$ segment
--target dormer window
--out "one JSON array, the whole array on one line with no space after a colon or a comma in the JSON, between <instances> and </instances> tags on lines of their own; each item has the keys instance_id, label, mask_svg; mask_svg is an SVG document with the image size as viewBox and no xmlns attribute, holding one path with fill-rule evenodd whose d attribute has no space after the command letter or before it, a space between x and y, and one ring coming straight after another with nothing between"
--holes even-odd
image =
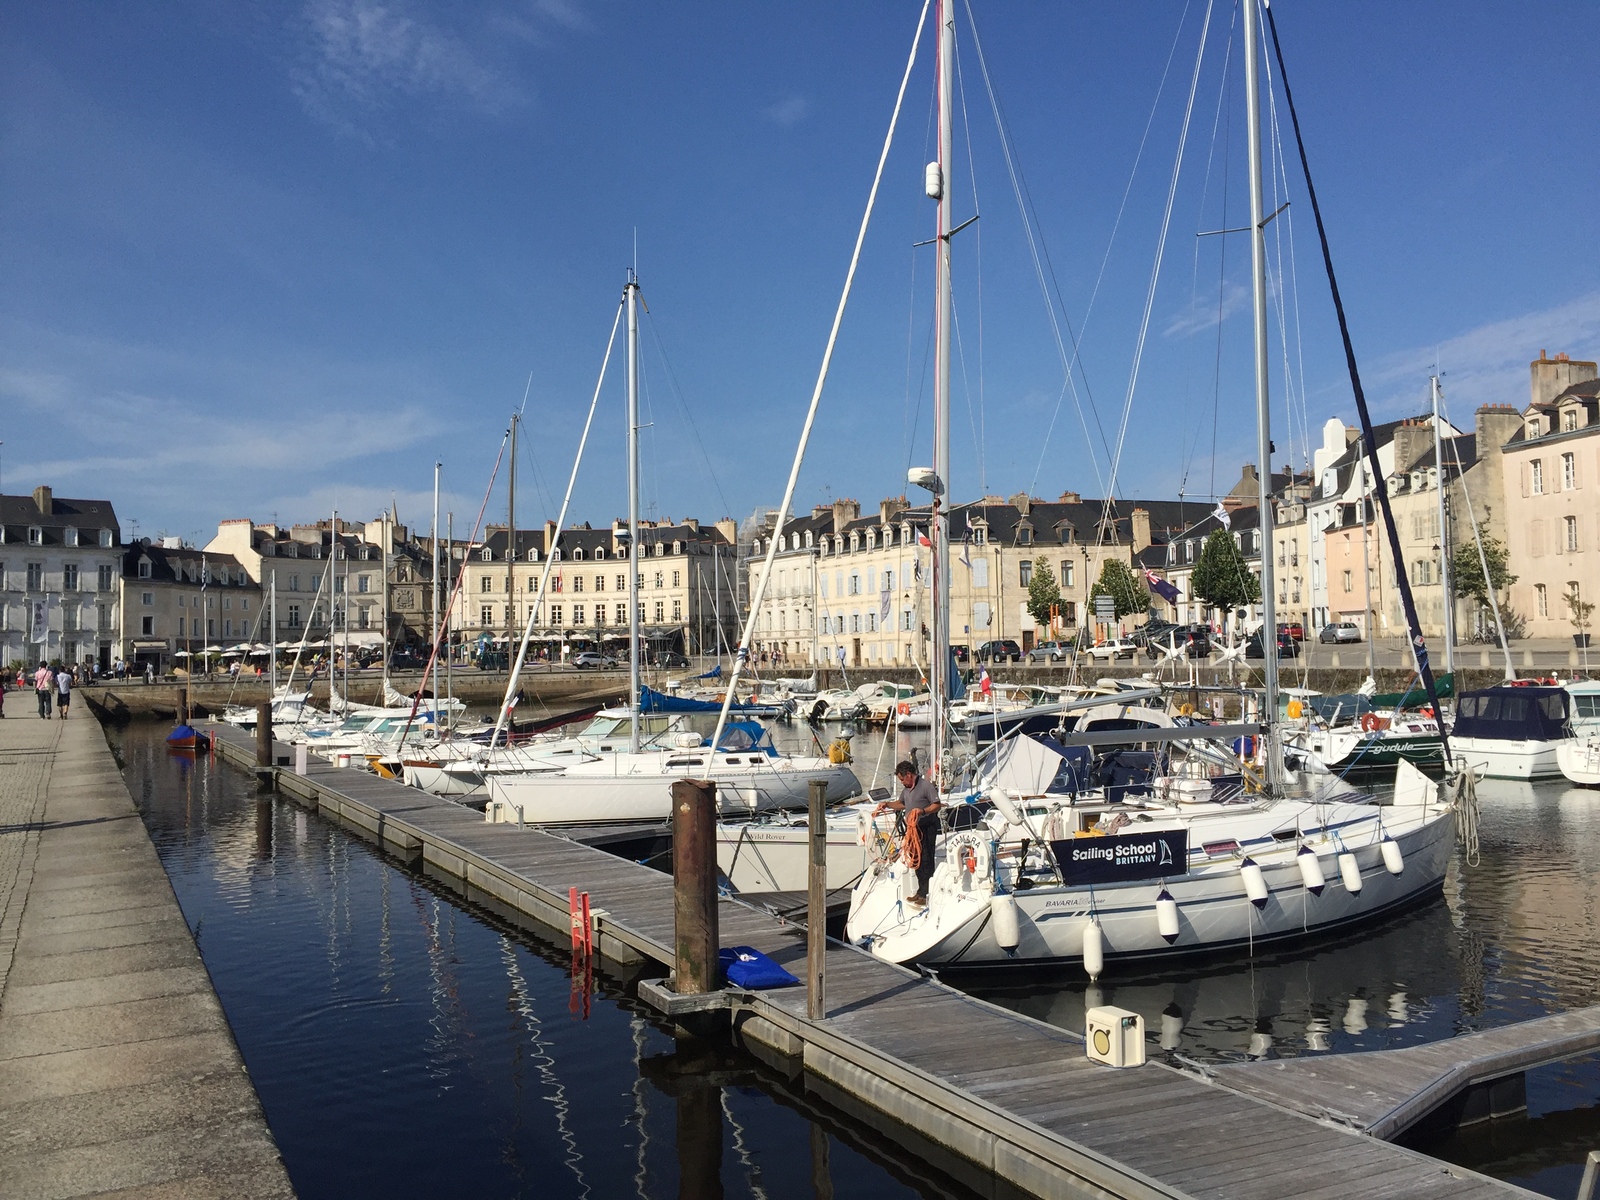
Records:
<instances>
[{"instance_id":1,"label":"dormer window","mask_svg":"<svg viewBox=\"0 0 1600 1200\"><path fill-rule=\"evenodd\" d=\"M805 544L807 549L812 548L814 543L814 536L813 531L808 530L805 534Z\"/></svg>"},{"instance_id":2,"label":"dormer window","mask_svg":"<svg viewBox=\"0 0 1600 1200\"><path fill-rule=\"evenodd\" d=\"M110 548L113 544L112 530L107 529L98 530L98 543L101 548Z\"/></svg>"},{"instance_id":3,"label":"dormer window","mask_svg":"<svg viewBox=\"0 0 1600 1200\"><path fill-rule=\"evenodd\" d=\"M876 549L877 538L877 534L875 530L869 530L866 536L866 549L871 550Z\"/></svg>"},{"instance_id":4,"label":"dormer window","mask_svg":"<svg viewBox=\"0 0 1600 1200\"><path fill-rule=\"evenodd\" d=\"M1033 530L1029 527L1023 526L1018 528L1017 537L1017 543L1020 545L1028 545L1032 544Z\"/></svg>"},{"instance_id":5,"label":"dormer window","mask_svg":"<svg viewBox=\"0 0 1600 1200\"><path fill-rule=\"evenodd\" d=\"M675 555L682 554L684 543L680 540L675 540L672 544L671 552Z\"/></svg>"},{"instance_id":6,"label":"dormer window","mask_svg":"<svg viewBox=\"0 0 1600 1200\"><path fill-rule=\"evenodd\" d=\"M28 544L33 545L43 545L43 539L42 528L38 526L30 526L28 529Z\"/></svg>"},{"instance_id":7,"label":"dormer window","mask_svg":"<svg viewBox=\"0 0 1600 1200\"><path fill-rule=\"evenodd\" d=\"M1577 418L1578 414L1575 408L1569 408L1563 413L1562 422L1563 431L1568 432L1575 431L1578 427Z\"/></svg>"},{"instance_id":8,"label":"dormer window","mask_svg":"<svg viewBox=\"0 0 1600 1200\"><path fill-rule=\"evenodd\" d=\"M486 547L481 553L481 559L485 562L492 562L494 557L492 550Z\"/></svg>"},{"instance_id":9,"label":"dormer window","mask_svg":"<svg viewBox=\"0 0 1600 1200\"><path fill-rule=\"evenodd\" d=\"M151 560L146 557L141 557L138 563L137 568L138 578L143 579L148 579L152 577L152 565Z\"/></svg>"},{"instance_id":10,"label":"dormer window","mask_svg":"<svg viewBox=\"0 0 1600 1200\"><path fill-rule=\"evenodd\" d=\"M64 545L75 547L79 545L78 531L76 527L67 526L64 532Z\"/></svg>"},{"instance_id":11,"label":"dormer window","mask_svg":"<svg viewBox=\"0 0 1600 1200\"><path fill-rule=\"evenodd\" d=\"M530 548L527 554L527 561L531 563L537 563L539 560L539 551L535 548Z\"/></svg>"},{"instance_id":12,"label":"dormer window","mask_svg":"<svg viewBox=\"0 0 1600 1200\"><path fill-rule=\"evenodd\" d=\"M584 551L580 546L579 548L575 548L572 554L572 559L575 561L582 561L584 557Z\"/></svg>"},{"instance_id":13,"label":"dormer window","mask_svg":"<svg viewBox=\"0 0 1600 1200\"><path fill-rule=\"evenodd\" d=\"M603 561L606 557L606 551L604 547L597 547L594 553L594 557L596 561ZM530 551L530 554L536 554L536 551Z\"/></svg>"},{"instance_id":14,"label":"dormer window","mask_svg":"<svg viewBox=\"0 0 1600 1200\"><path fill-rule=\"evenodd\" d=\"M552 562L558 562L561 560L562 554L559 548L552 552L550 557Z\"/></svg>"},{"instance_id":15,"label":"dormer window","mask_svg":"<svg viewBox=\"0 0 1600 1200\"><path fill-rule=\"evenodd\" d=\"M988 531L986 525L979 525L972 528L974 543L981 546L987 544L987 535Z\"/></svg>"}]
</instances>

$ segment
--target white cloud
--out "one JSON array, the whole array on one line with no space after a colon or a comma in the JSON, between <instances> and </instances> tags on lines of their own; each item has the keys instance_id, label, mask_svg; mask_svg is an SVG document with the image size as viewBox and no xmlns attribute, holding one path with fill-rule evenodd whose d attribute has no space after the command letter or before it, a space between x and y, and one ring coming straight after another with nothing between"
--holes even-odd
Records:
<instances>
[{"instance_id":1,"label":"white cloud","mask_svg":"<svg viewBox=\"0 0 1600 1200\"><path fill-rule=\"evenodd\" d=\"M782 127L792 127L804 119L809 112L809 101L802 95L792 94L763 110L763 117Z\"/></svg>"},{"instance_id":2,"label":"white cloud","mask_svg":"<svg viewBox=\"0 0 1600 1200\"><path fill-rule=\"evenodd\" d=\"M1383 356L1375 362L1367 382L1374 395L1373 406L1387 414L1415 410L1426 395L1426 379L1438 368L1445 372L1444 384L1454 421L1470 425L1471 414L1480 404L1501 403L1524 407L1528 402L1528 365L1544 348L1553 356L1563 350L1578 358L1593 358L1600 349L1600 291L1594 291L1555 306L1487 323L1433 345L1412 348Z\"/></svg>"},{"instance_id":3,"label":"white cloud","mask_svg":"<svg viewBox=\"0 0 1600 1200\"><path fill-rule=\"evenodd\" d=\"M1166 337L1183 338L1215 327L1220 321L1246 309L1251 297L1251 289L1242 283L1231 282L1224 284L1220 306L1210 297L1197 297L1171 318L1163 332Z\"/></svg>"}]
</instances>

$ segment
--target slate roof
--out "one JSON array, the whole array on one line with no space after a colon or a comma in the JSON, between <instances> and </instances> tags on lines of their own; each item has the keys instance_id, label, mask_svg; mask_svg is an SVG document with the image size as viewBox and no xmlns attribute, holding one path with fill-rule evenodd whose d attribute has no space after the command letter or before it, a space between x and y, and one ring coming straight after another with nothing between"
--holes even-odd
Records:
<instances>
[{"instance_id":1,"label":"slate roof","mask_svg":"<svg viewBox=\"0 0 1600 1200\"><path fill-rule=\"evenodd\" d=\"M123 556L123 578L142 584L157 583L199 585L202 568L206 569L209 576L208 587L259 590L235 556L190 548L172 549L141 539L126 547ZM151 565L151 576L140 578L138 570L140 559L149 557ZM222 570L227 568L228 582L222 583Z\"/></svg>"},{"instance_id":2,"label":"slate roof","mask_svg":"<svg viewBox=\"0 0 1600 1200\"><path fill-rule=\"evenodd\" d=\"M40 527L43 546L65 546L65 530L72 526L80 531L80 546L86 548L98 546L98 529L112 529L113 546L121 546L120 527L111 502L107 500L52 497L50 514L42 513L33 496L0 495L0 524L4 529L4 542L26 544L29 527Z\"/></svg>"}]
</instances>

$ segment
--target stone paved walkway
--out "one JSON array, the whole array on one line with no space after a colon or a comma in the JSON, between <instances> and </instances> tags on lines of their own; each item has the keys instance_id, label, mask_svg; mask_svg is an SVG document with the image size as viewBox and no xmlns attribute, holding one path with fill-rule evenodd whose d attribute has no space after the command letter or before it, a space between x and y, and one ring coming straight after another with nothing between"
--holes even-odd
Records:
<instances>
[{"instance_id":1,"label":"stone paved walkway","mask_svg":"<svg viewBox=\"0 0 1600 1200\"><path fill-rule=\"evenodd\" d=\"M0 1197L50 1198L95 1195L154 1197L288 1197L293 1191L214 990L158 858L96 722L82 711L66 722L40 720L30 712L0 719Z\"/></svg>"}]
</instances>

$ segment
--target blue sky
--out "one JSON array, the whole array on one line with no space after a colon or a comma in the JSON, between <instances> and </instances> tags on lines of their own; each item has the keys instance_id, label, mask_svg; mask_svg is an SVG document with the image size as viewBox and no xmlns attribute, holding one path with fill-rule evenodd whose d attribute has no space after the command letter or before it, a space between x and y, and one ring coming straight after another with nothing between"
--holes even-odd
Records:
<instances>
[{"instance_id":1,"label":"blue sky","mask_svg":"<svg viewBox=\"0 0 1600 1200\"><path fill-rule=\"evenodd\" d=\"M917 17L916 3L649 6L564 0L490 0L473 6L319 0L294 5L57 3L0 6L0 434L4 489L111 497L129 532L207 536L220 518L370 517L396 499L403 519L425 528L435 459L460 535L475 519L509 415L528 393L518 509L529 524L555 513L635 241L645 298L645 501L656 515L740 516L779 499ZM956 191L958 216L982 215L956 246L955 495L1101 493L1131 390L1118 494L1203 497L1230 486L1254 448L1246 242L1195 234L1245 220L1242 87L1236 8L1215 4L1136 383L1131 369L1207 6L1168 0L1135 5L975 4L984 56L1025 186L1057 316L1082 333L1075 402L1062 368L963 4ZM1275 7L1370 396L1381 419L1421 408L1436 359L1458 422L1482 401L1526 402L1526 363L1542 349L1600 356L1600 117L1581 84L1600 31L1600 6L1282 1ZM930 455L929 329L933 206L920 193L930 146L931 46L924 42L797 501L801 508L844 494L873 506ZM1273 350L1276 444L1302 459L1306 425L1354 415L1310 217L1290 161L1289 215L1275 225L1274 317L1289 333ZM624 513L621 371L612 371L572 514L599 524ZM489 517L504 520L503 471Z\"/></svg>"}]
</instances>

